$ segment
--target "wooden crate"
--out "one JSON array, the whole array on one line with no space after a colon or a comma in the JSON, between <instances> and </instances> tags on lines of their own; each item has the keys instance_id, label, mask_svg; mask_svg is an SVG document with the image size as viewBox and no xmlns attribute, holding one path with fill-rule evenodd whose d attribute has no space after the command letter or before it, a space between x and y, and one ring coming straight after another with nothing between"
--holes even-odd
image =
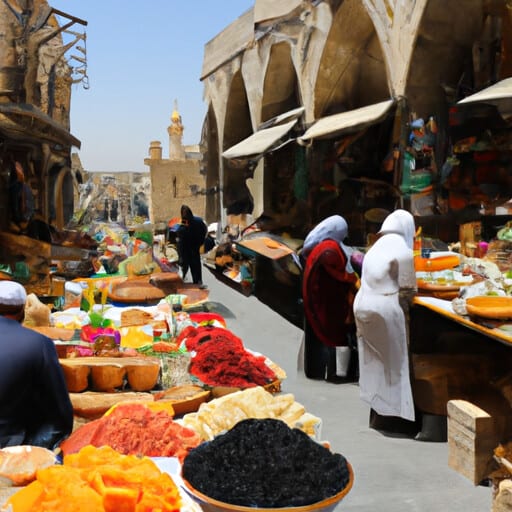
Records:
<instances>
[{"instance_id":1,"label":"wooden crate","mask_svg":"<svg viewBox=\"0 0 512 512\"><path fill-rule=\"evenodd\" d=\"M476 485L489 476L494 468L493 453L498 444L507 438L511 422L512 410L490 413L473 403L463 400L450 400L447 405L448 417L448 466L467 478Z\"/></svg>"}]
</instances>

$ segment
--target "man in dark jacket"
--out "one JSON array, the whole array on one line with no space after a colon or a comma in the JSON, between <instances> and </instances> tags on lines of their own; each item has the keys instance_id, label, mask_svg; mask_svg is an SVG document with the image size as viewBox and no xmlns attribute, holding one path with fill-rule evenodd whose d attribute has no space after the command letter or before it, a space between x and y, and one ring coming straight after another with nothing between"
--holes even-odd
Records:
<instances>
[{"instance_id":1,"label":"man in dark jacket","mask_svg":"<svg viewBox=\"0 0 512 512\"><path fill-rule=\"evenodd\" d=\"M17 445L32 445L55 449L65 437L71 433L73 424L73 411L64 376L53 341L40 333L22 326L26 299L26 292L23 286L13 281L0 281L0 331L2 335L0 342L0 448Z\"/></svg>"},{"instance_id":2,"label":"man in dark jacket","mask_svg":"<svg viewBox=\"0 0 512 512\"><path fill-rule=\"evenodd\" d=\"M202 273L200 251L203 244L207 233L207 226L201 217L194 216L189 206L181 205L181 225L178 231L178 252L182 269L182 275L184 280L189 268L191 272L193 283L202 285Z\"/></svg>"}]
</instances>

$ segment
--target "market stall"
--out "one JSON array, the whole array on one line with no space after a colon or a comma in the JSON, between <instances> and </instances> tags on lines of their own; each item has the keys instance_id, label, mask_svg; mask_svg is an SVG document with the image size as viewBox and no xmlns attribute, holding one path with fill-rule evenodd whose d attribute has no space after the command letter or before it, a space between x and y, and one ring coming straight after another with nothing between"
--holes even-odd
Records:
<instances>
[{"instance_id":1,"label":"market stall","mask_svg":"<svg viewBox=\"0 0 512 512\"><path fill-rule=\"evenodd\" d=\"M116 304L109 301L109 279L96 277L85 280L80 305L51 311L33 295L26 325L53 338L59 354L75 417L74 432L59 446L63 459L43 459L44 467L32 462L30 448L20 448L20 454L35 467L17 486L12 484L19 461L7 463L7 455L0 449L0 504L5 502L12 512L34 510L46 503L74 503L86 498L100 510L152 510L173 505L173 509L198 511L198 503L211 500L225 502L227 508L245 503L233 501L230 494L217 494L214 483L205 486L201 475L190 458L185 480L182 472L188 457L206 441L214 442L218 435L233 432L233 450L254 450L261 453L269 439L259 437L268 429L278 429L270 437L296 435L301 451L283 445L278 458L287 468L308 447L310 464L329 465L330 484L320 488L306 482L309 471L299 470L301 492L283 493L291 484L283 472L281 480L272 477L274 492L265 496L277 506L298 505L307 510L313 505L319 509L335 506L350 491L354 477L351 466L342 455L332 453L321 437L321 419L308 411L280 386L287 377L279 365L245 346L244 342L228 329L222 315L206 311L204 300L192 300L184 294L168 294L154 304ZM236 430L245 424L249 430L243 436L245 448L238 445ZM222 454L220 447L212 456L213 466ZM233 491L247 483L232 480ZM263 477L260 483L268 489L269 482ZM133 279L133 285L144 283L138 279Z\"/></svg>"},{"instance_id":2,"label":"market stall","mask_svg":"<svg viewBox=\"0 0 512 512\"><path fill-rule=\"evenodd\" d=\"M231 242L221 244L204 259L205 265L213 274L216 278L245 295L253 295L261 301L293 324L302 328L303 322L303 315L301 301L301 287L302 271L297 255L302 245L303 240L278 235L260 228L257 221L247 229L242 236Z\"/></svg>"},{"instance_id":3,"label":"market stall","mask_svg":"<svg viewBox=\"0 0 512 512\"><path fill-rule=\"evenodd\" d=\"M510 262L502 257L497 259L493 251L480 258L457 255L450 265L442 265L449 260L444 255L436 263L436 254L416 260L418 291L410 311L410 348L412 377L411 382L415 406L422 416L437 422L438 430L432 431L433 421L428 422L423 437L434 436L434 440L448 440L449 465L477 485L485 479L492 479L499 466L493 456L496 448L512 436L512 403L510 393L512 353L512 316Z\"/></svg>"}]
</instances>

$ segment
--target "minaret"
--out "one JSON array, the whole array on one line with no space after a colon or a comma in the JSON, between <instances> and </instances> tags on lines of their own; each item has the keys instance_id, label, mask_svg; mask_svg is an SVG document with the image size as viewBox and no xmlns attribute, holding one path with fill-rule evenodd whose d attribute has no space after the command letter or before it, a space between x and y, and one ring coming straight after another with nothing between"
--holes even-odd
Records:
<instances>
[{"instance_id":1,"label":"minaret","mask_svg":"<svg viewBox=\"0 0 512 512\"><path fill-rule=\"evenodd\" d=\"M174 102L174 109L171 116L171 124L168 128L169 140L169 160L185 160L186 156L184 147L182 141L184 126L183 128L181 117L178 111L177 99Z\"/></svg>"}]
</instances>

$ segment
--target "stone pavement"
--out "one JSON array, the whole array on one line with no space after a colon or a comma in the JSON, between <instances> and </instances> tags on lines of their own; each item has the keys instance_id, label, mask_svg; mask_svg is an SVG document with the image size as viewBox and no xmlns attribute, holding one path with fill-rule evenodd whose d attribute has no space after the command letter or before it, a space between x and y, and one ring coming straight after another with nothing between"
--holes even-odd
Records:
<instances>
[{"instance_id":1,"label":"stone pavement","mask_svg":"<svg viewBox=\"0 0 512 512\"><path fill-rule=\"evenodd\" d=\"M288 375L282 386L283 391L293 393L297 401L303 404L308 411L322 418L322 439L329 441L333 451L343 454L352 465L355 473L355 481L352 490L337 508L335 512L370 512L491 512L492 488L475 485L447 466L447 443L420 442L410 438L386 436L368 427L369 409L359 398L358 384L336 384L307 379L297 369L297 360L302 336L302 332L253 297L246 297L218 281L207 269L203 267L203 279L210 289L209 309L224 314L229 329L243 340L248 348L264 354L283 368Z\"/></svg>"}]
</instances>

